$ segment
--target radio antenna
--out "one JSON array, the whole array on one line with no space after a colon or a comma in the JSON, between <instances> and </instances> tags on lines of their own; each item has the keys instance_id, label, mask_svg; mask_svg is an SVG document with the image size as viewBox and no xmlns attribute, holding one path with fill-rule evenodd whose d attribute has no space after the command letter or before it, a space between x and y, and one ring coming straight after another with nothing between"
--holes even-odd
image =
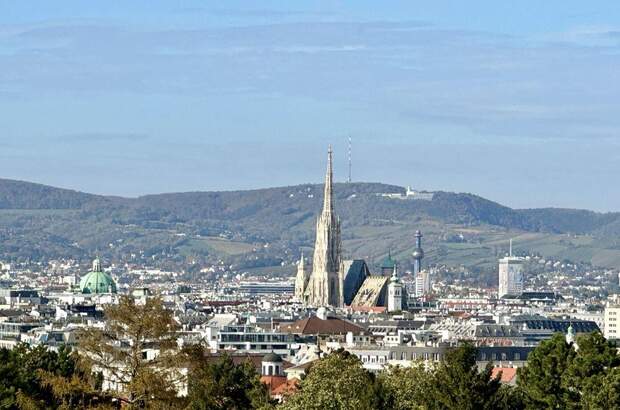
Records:
<instances>
[{"instance_id":1,"label":"radio antenna","mask_svg":"<svg viewBox=\"0 0 620 410\"><path fill-rule=\"evenodd\" d=\"M348 142L348 183L352 183L352 141L350 136L349 135Z\"/></svg>"}]
</instances>

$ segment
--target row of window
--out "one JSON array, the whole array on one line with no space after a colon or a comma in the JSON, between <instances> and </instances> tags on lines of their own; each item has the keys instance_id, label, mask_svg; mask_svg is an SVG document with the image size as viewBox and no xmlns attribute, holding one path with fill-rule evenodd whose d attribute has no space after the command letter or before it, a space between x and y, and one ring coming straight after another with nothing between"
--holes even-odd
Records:
<instances>
[{"instance_id":1,"label":"row of window","mask_svg":"<svg viewBox=\"0 0 620 410\"><path fill-rule=\"evenodd\" d=\"M501 361L505 361L509 360L508 357L507 353L501 353L498 357L498 353L492 353L490 356L490 360L493 361L497 361L499 357ZM513 354L513 360L517 361L521 360L521 355L518 351ZM483 351L480 356L482 361L486 361L487 359L487 354Z\"/></svg>"}]
</instances>

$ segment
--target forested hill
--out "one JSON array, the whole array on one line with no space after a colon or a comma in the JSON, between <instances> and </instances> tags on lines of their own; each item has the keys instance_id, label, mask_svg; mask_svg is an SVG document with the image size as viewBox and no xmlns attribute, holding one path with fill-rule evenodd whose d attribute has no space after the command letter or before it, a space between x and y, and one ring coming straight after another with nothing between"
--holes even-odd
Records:
<instances>
[{"instance_id":1,"label":"forested hill","mask_svg":"<svg viewBox=\"0 0 620 410\"><path fill-rule=\"evenodd\" d=\"M110 258L124 258L131 254L150 255L159 254L181 263L188 259L224 259L243 264L250 252L257 265L282 262L294 258L300 248L313 246L314 224L322 202L322 186L315 184L241 191L169 193L131 198L107 197L19 181L0 179L0 259L39 258L66 256L84 257L96 249L105 249ZM364 257L379 257L389 248L406 253L411 241L411 231L417 227L425 230L430 244L446 241L454 234L469 233L477 243L483 243L491 232L557 234L579 234L609 242L620 232L620 214L566 209L537 209L515 210L472 194L437 192L432 201L383 198L382 193L405 192L403 187L374 183L342 183L335 186L336 209L343 222L343 237L351 252L360 251ZM606 243L596 245L605 248Z\"/></svg>"}]
</instances>

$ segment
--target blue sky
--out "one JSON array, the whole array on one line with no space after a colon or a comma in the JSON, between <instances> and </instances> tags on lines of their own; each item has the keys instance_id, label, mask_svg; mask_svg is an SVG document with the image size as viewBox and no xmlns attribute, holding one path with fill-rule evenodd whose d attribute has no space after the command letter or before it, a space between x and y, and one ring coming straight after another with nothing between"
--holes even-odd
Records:
<instances>
[{"instance_id":1,"label":"blue sky","mask_svg":"<svg viewBox=\"0 0 620 410\"><path fill-rule=\"evenodd\" d=\"M131 196L169 191L243 189L321 181L327 144L334 144L336 179L346 179L346 138L353 137L353 178L358 181L377 181L421 188L475 193L514 207L558 206L620 211L620 191L615 189L620 167L620 6L617 2L551 1L428 1L209 2L205 1L0 1L0 176L99 193Z\"/></svg>"}]
</instances>

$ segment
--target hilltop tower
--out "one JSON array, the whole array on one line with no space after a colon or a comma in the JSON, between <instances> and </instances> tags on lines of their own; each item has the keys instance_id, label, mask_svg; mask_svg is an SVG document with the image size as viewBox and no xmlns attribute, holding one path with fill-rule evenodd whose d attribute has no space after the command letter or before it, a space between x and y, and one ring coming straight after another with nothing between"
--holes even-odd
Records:
<instances>
[{"instance_id":1,"label":"hilltop tower","mask_svg":"<svg viewBox=\"0 0 620 410\"><path fill-rule=\"evenodd\" d=\"M424 257L424 252L422 248L422 239L423 235L418 229L415 233L415 239L416 247L413 253L414 263L414 273L413 271L414 276L418 274L422 269L422 260Z\"/></svg>"},{"instance_id":2,"label":"hilltop tower","mask_svg":"<svg viewBox=\"0 0 620 410\"><path fill-rule=\"evenodd\" d=\"M333 199L333 177L332 150L330 145L328 152L327 170L325 179L323 209L317 221L316 228L316 236L313 259L312 272L305 293L305 300L308 305L319 307L324 306L342 306L342 281L339 270L341 263L341 248L340 221L334 212Z\"/></svg>"}]
</instances>

